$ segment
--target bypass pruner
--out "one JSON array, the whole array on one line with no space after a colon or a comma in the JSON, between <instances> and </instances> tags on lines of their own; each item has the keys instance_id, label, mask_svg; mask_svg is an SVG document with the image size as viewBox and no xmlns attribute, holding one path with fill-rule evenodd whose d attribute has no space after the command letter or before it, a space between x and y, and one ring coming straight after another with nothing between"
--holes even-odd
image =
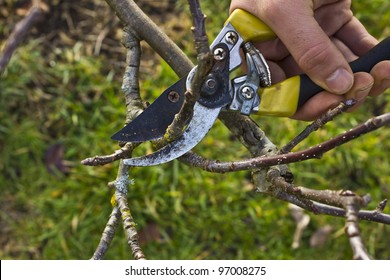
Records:
<instances>
[{"instance_id":1,"label":"bypass pruner","mask_svg":"<svg viewBox=\"0 0 390 280\"><path fill-rule=\"evenodd\" d=\"M131 166L150 166L164 163L177 158L189 151L201 141L214 124L221 110L238 111L245 115L256 114L280 117L291 117L309 98L324 90L304 74L292 77L276 84L271 84L271 74L264 58L252 43L266 41L276 38L275 34L267 25L251 14L243 10L237 9L230 15L221 31L209 47L214 56L215 63L212 69L205 79L199 100L195 103L193 116L183 133L177 140L173 141L154 153L136 158L125 159L124 164ZM164 91L144 112L118 132L112 136L112 139L126 142L141 142L158 139L164 136L167 128L171 123L183 104L185 90L190 87L196 69L196 65L185 78L184 77ZM390 38L387 38L372 49L365 55L349 64L353 72L369 72L375 64L383 60L390 60ZM247 75L231 78L231 73L243 63L243 56L247 65ZM244 56L240 55L243 50Z\"/></svg>"}]
</instances>

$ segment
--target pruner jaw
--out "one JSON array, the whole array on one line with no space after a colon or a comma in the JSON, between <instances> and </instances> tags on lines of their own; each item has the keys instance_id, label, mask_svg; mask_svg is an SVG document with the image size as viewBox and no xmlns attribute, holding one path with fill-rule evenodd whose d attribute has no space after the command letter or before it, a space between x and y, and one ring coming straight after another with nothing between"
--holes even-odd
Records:
<instances>
[{"instance_id":1,"label":"pruner jaw","mask_svg":"<svg viewBox=\"0 0 390 280\"><path fill-rule=\"evenodd\" d=\"M132 166L152 166L162 164L178 158L192 149L202 140L211 128L219 115L221 108L208 108L197 102L195 103L193 118L184 132L178 139L170 143L159 150L151 154L135 158L130 158L123 161L125 165Z\"/></svg>"},{"instance_id":2,"label":"pruner jaw","mask_svg":"<svg viewBox=\"0 0 390 280\"><path fill-rule=\"evenodd\" d=\"M204 138L215 122L222 108L226 107L231 101L231 93L230 95L231 86L229 78L229 61L230 55L228 46L223 43L214 45L213 50L221 50L224 54L223 58L217 59L210 74L206 79L205 83L210 82L216 88L215 92L211 91L205 92L201 91L201 95L199 99L195 104L192 118L182 135L177 139L169 143L164 147L154 153L144 156L136 158L125 159L124 164L131 166L152 166L168 162L181 156L189 151L193 148ZM190 88L194 74L196 70L194 68L187 78L186 88Z\"/></svg>"}]
</instances>

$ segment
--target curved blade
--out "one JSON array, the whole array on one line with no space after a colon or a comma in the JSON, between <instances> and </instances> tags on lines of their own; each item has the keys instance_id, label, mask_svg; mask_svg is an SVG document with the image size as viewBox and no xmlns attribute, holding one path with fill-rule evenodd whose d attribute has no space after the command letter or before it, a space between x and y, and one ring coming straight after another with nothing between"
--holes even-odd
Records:
<instances>
[{"instance_id":1,"label":"curved blade","mask_svg":"<svg viewBox=\"0 0 390 280\"><path fill-rule=\"evenodd\" d=\"M135 158L125 159L123 164L131 166L152 166L168 162L179 157L189 151L199 143L205 136L211 128L216 120L222 108L216 108L210 109L196 102L194 109L194 114L192 119L185 131L178 139L170 143L154 153L144 156Z\"/></svg>"}]
</instances>

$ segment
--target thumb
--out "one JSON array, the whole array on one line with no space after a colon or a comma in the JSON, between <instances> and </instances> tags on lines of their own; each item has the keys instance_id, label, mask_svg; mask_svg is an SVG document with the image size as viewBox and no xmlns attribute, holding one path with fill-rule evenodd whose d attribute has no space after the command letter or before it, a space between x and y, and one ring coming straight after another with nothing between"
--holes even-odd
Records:
<instances>
[{"instance_id":1,"label":"thumb","mask_svg":"<svg viewBox=\"0 0 390 280\"><path fill-rule=\"evenodd\" d=\"M342 54L326 34L315 19L313 15L313 9L308 5L306 11L301 7L294 7L298 1L288 1L285 6L274 9L268 9L262 18L273 30L283 42L293 57L300 67L312 80L323 88L330 92L338 94L344 94L353 86L353 74L348 63Z\"/></svg>"}]
</instances>

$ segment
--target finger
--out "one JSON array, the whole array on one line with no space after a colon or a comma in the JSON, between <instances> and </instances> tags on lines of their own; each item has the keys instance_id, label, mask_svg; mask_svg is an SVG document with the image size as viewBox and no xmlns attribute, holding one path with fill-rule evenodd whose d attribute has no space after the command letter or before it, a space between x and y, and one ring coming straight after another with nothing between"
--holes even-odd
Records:
<instances>
[{"instance_id":1,"label":"finger","mask_svg":"<svg viewBox=\"0 0 390 280\"><path fill-rule=\"evenodd\" d=\"M286 79L286 75L283 69L276 63L272 61L267 60L267 63L271 73L271 78L272 84L274 84L282 81Z\"/></svg>"},{"instance_id":2,"label":"finger","mask_svg":"<svg viewBox=\"0 0 390 280\"><path fill-rule=\"evenodd\" d=\"M349 2L351 1L339 0L313 0L313 9L316 10L324 6L326 6L330 5L334 3L341 2Z\"/></svg>"},{"instance_id":3,"label":"finger","mask_svg":"<svg viewBox=\"0 0 390 280\"><path fill-rule=\"evenodd\" d=\"M287 77L291 77L297 75L299 75L303 73L303 71L296 62L294 58L291 55L279 62L280 67L284 69L286 76Z\"/></svg>"},{"instance_id":4,"label":"finger","mask_svg":"<svg viewBox=\"0 0 390 280\"><path fill-rule=\"evenodd\" d=\"M354 78L355 82L350 91L344 95L337 95L324 91L319 93L311 98L294 114L293 119L302 120L308 121L313 120L319 117L330 109L334 108L341 102L350 99L354 99L357 103L348 111L353 111L364 102L364 100L368 95L374 83L374 78L369 74L364 72L354 73Z\"/></svg>"},{"instance_id":5,"label":"finger","mask_svg":"<svg viewBox=\"0 0 390 280\"><path fill-rule=\"evenodd\" d=\"M335 37L332 37L331 40L340 51L346 59L349 62L353 61L359 58L354 52L339 39Z\"/></svg>"},{"instance_id":6,"label":"finger","mask_svg":"<svg viewBox=\"0 0 390 280\"><path fill-rule=\"evenodd\" d=\"M374 78L368 73L363 72L359 72L354 74L354 84L350 91L345 95L345 100L352 99L353 99L358 102L348 111L352 111L354 110L363 103L364 100L368 95L374 83Z\"/></svg>"},{"instance_id":7,"label":"finger","mask_svg":"<svg viewBox=\"0 0 390 280\"><path fill-rule=\"evenodd\" d=\"M322 91L311 98L301 107L299 109L292 117L293 119L307 121L315 120L330 109L336 107L340 102L344 100L343 96L334 94L324 91Z\"/></svg>"},{"instance_id":8,"label":"finger","mask_svg":"<svg viewBox=\"0 0 390 280\"><path fill-rule=\"evenodd\" d=\"M302 9L300 1L287 1L284 6L275 4L265 9L263 17L264 21L272 28L288 49L303 71L307 73L313 81L329 91L335 93L342 94L348 91L351 87L353 83L353 76L350 67L342 54L323 31L318 23L313 16L313 11L309 5L306 9Z\"/></svg>"},{"instance_id":9,"label":"finger","mask_svg":"<svg viewBox=\"0 0 390 280\"><path fill-rule=\"evenodd\" d=\"M299 66L295 61L292 56L287 56L282 60L278 62L280 66L284 69L287 78L288 77L298 75L303 73L302 69ZM343 55L347 61L353 61L359 58L340 40L334 37L331 37L331 39L332 43L336 46Z\"/></svg>"},{"instance_id":10,"label":"finger","mask_svg":"<svg viewBox=\"0 0 390 280\"><path fill-rule=\"evenodd\" d=\"M290 55L289 51L287 49L283 43L278 37L277 39L264 42L258 43L255 44L256 48L262 53L264 57L273 61L279 61Z\"/></svg>"},{"instance_id":11,"label":"finger","mask_svg":"<svg viewBox=\"0 0 390 280\"><path fill-rule=\"evenodd\" d=\"M351 1L338 1L335 3L326 5L319 8L314 11L314 16L317 21L327 35L329 37L333 36L338 30L353 18L353 14L351 10Z\"/></svg>"},{"instance_id":12,"label":"finger","mask_svg":"<svg viewBox=\"0 0 390 280\"><path fill-rule=\"evenodd\" d=\"M338 38L349 48L353 51L356 55L361 56L368 52L372 48L379 43L374 37L370 35L363 25L362 25L360 21L353 17L350 21L345 24L334 36Z\"/></svg>"},{"instance_id":13,"label":"finger","mask_svg":"<svg viewBox=\"0 0 390 280\"><path fill-rule=\"evenodd\" d=\"M374 79L374 84L369 94L371 96L377 96L382 93L386 90L390 88L390 61L386 60L388 61L383 61L374 66L370 73Z\"/></svg>"}]
</instances>

